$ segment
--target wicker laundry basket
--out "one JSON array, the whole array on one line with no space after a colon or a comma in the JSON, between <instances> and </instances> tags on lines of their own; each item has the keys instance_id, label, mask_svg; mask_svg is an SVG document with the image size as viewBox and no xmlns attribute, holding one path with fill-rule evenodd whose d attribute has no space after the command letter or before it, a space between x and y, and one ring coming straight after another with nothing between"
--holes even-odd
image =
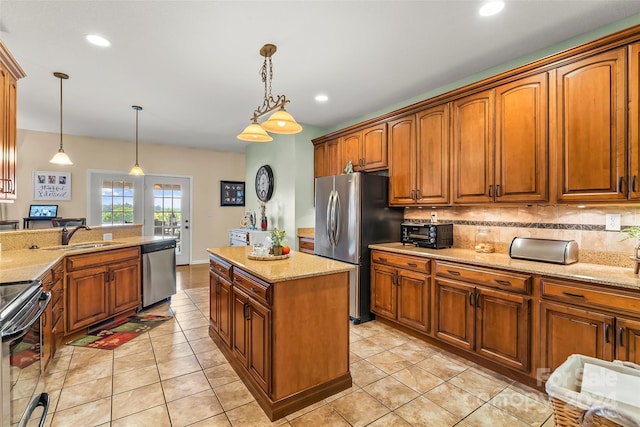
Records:
<instances>
[{"instance_id":1,"label":"wicker laundry basket","mask_svg":"<svg viewBox=\"0 0 640 427\"><path fill-rule=\"evenodd\" d=\"M546 384L546 389L554 410L556 427L640 427L640 408L599 398L595 396L580 393L583 368L586 362L629 375L640 377L640 366L627 362L610 362L586 356L574 354L555 370L549 378Z\"/></svg>"}]
</instances>

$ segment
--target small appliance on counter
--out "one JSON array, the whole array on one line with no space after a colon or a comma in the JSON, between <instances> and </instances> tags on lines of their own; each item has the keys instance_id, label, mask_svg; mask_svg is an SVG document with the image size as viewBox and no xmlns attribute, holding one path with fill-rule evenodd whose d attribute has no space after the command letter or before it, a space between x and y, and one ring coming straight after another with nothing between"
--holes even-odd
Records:
<instances>
[{"instance_id":1,"label":"small appliance on counter","mask_svg":"<svg viewBox=\"0 0 640 427\"><path fill-rule=\"evenodd\" d=\"M401 223L401 241L404 245L408 244L432 249L438 249L449 248L453 246L453 224L435 223Z\"/></svg>"},{"instance_id":2,"label":"small appliance on counter","mask_svg":"<svg viewBox=\"0 0 640 427\"><path fill-rule=\"evenodd\" d=\"M509 254L511 258L552 263L561 264L571 264L577 262L579 250L577 242L573 240L560 240L535 238L515 237L512 241L509 250Z\"/></svg>"}]
</instances>

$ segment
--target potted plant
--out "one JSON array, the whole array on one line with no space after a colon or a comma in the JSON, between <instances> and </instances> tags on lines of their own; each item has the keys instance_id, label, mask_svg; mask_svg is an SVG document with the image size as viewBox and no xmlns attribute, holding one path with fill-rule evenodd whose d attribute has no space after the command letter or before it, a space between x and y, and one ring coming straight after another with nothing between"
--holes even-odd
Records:
<instances>
[{"instance_id":1,"label":"potted plant","mask_svg":"<svg viewBox=\"0 0 640 427\"><path fill-rule=\"evenodd\" d=\"M636 243L634 251L634 256L636 259L640 259L640 226L631 226L622 230L620 230L628 235L621 240L626 240L630 238L636 238Z\"/></svg>"},{"instance_id":2,"label":"potted plant","mask_svg":"<svg viewBox=\"0 0 640 427\"><path fill-rule=\"evenodd\" d=\"M273 248L273 255L275 256L282 255L282 248L284 244L285 238L285 230L280 230L276 227L274 227L271 232L271 237Z\"/></svg>"}]
</instances>

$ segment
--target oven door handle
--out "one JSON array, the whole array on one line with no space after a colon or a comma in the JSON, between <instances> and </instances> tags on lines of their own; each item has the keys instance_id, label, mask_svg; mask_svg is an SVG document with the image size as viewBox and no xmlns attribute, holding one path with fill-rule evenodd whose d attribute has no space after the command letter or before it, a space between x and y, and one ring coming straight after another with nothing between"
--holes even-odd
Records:
<instances>
[{"instance_id":1,"label":"oven door handle","mask_svg":"<svg viewBox=\"0 0 640 427\"><path fill-rule=\"evenodd\" d=\"M45 310L51 298L51 292L42 292L39 297L38 310L36 314L23 319L21 324L13 326L9 332L2 331L2 342L12 341L21 336L25 334L28 329L37 321L39 321L40 317Z\"/></svg>"},{"instance_id":2,"label":"oven door handle","mask_svg":"<svg viewBox=\"0 0 640 427\"><path fill-rule=\"evenodd\" d=\"M45 419L47 414L50 403L50 398L48 393L41 393L38 398L34 398L26 409L24 414L17 427L25 427L29 421L33 412L37 407L42 406L43 408L43 412L37 427L43 427L45 423Z\"/></svg>"}]
</instances>

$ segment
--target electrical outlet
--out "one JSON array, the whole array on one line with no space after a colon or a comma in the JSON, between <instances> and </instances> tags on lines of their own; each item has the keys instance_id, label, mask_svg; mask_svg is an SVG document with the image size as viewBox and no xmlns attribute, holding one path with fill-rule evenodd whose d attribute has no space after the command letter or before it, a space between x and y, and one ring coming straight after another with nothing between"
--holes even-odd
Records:
<instances>
[{"instance_id":1,"label":"electrical outlet","mask_svg":"<svg viewBox=\"0 0 640 427\"><path fill-rule=\"evenodd\" d=\"M112 233L104 233L103 236L103 240L112 240Z\"/></svg>"},{"instance_id":2,"label":"electrical outlet","mask_svg":"<svg viewBox=\"0 0 640 427\"><path fill-rule=\"evenodd\" d=\"M621 221L620 214L606 214L605 217L605 230L610 231L620 231L621 229Z\"/></svg>"},{"instance_id":3,"label":"electrical outlet","mask_svg":"<svg viewBox=\"0 0 640 427\"><path fill-rule=\"evenodd\" d=\"M432 212L431 215L431 223L437 223L437 214L436 212Z\"/></svg>"}]
</instances>

